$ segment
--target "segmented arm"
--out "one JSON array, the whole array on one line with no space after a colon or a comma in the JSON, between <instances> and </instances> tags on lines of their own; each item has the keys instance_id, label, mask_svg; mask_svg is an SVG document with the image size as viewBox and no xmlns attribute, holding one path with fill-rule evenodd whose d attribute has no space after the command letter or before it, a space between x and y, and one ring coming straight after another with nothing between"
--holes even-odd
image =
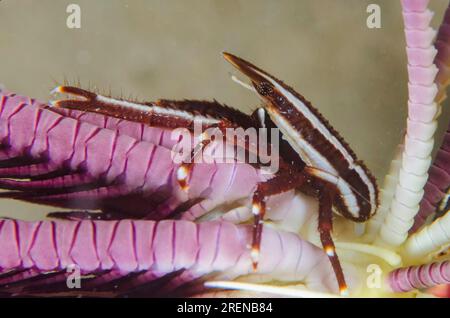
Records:
<instances>
[{"instance_id":1,"label":"segmented arm","mask_svg":"<svg viewBox=\"0 0 450 318\"><path fill-rule=\"evenodd\" d=\"M446 284L450 283L450 261L444 261L425 265L408 267L397 269L390 273L388 277L388 283L391 289L395 292L407 292L416 289L423 289L435 286L441 284Z\"/></svg>"},{"instance_id":2,"label":"segmented arm","mask_svg":"<svg viewBox=\"0 0 450 318\"><path fill-rule=\"evenodd\" d=\"M416 233L415 233L409 237L405 244L405 250L408 256L409 257L414 260L421 260L429 254L438 252L440 248L450 245L450 213L447 213L436 220L431 224L425 227Z\"/></svg>"},{"instance_id":3,"label":"segmented arm","mask_svg":"<svg viewBox=\"0 0 450 318\"><path fill-rule=\"evenodd\" d=\"M237 226L227 222L207 222L199 224L186 221L173 221L167 220L159 222L149 221L51 221L29 222L13 220L1 220L0 225L0 266L2 274L0 278L0 292L14 291L14 284L21 284L20 292L27 294L27 277L41 277L40 286L52 283L52 276L43 274L50 271L63 272L70 266L75 266L84 274L92 274L97 277L86 281L86 286L92 288L106 282L113 282L120 278L129 277L135 287L171 273L185 271L177 279L193 281L207 275L219 272L216 279L231 279L252 273L251 261L247 245L250 241L251 231L250 226ZM266 281L275 280L302 282L316 290L329 291L337 291L331 268L324 253L320 249L309 243L300 239L297 235L266 228L263 236L261 260L258 272ZM55 291L68 291L66 286L54 285ZM109 276L101 275L108 270ZM129 276L130 272L140 277ZM9 283L12 289L6 288Z\"/></svg>"},{"instance_id":4,"label":"segmented arm","mask_svg":"<svg viewBox=\"0 0 450 318\"><path fill-rule=\"evenodd\" d=\"M438 71L433 62L436 52L432 42L436 32L429 26L433 13L427 9L429 0L401 0L404 19L408 61L409 92L407 130L398 181L395 188L395 193L388 213L380 230L380 237L387 245L399 246L406 240L414 218L419 209L419 203L423 196L423 189L428 177L427 172L431 163L431 153L434 142L433 136L437 126L435 119L438 111L437 105L434 100L438 90L434 80Z\"/></svg>"},{"instance_id":5,"label":"segmented arm","mask_svg":"<svg viewBox=\"0 0 450 318\"><path fill-rule=\"evenodd\" d=\"M435 59L435 63L439 70L436 77L436 81L439 90L436 99L436 100L440 105L447 97L446 89L450 83L450 3L446 10L443 20L439 29L435 43L435 46L438 51L437 55Z\"/></svg>"},{"instance_id":6,"label":"segmented arm","mask_svg":"<svg viewBox=\"0 0 450 318\"><path fill-rule=\"evenodd\" d=\"M414 224L410 232L414 232L420 228L425 222L428 216L436 212L437 206L444 196L446 191L450 184L450 168L449 164L450 160L450 123L445 136L443 142L429 171L429 178L424 190L425 194L423 200L421 201L419 213L415 216ZM436 82L438 86L439 90L438 94L436 98L439 106L447 97L446 90L450 82L450 3L445 13L444 19L440 27L435 44L438 51L435 61L439 71L436 77Z\"/></svg>"},{"instance_id":7,"label":"segmented arm","mask_svg":"<svg viewBox=\"0 0 450 318\"><path fill-rule=\"evenodd\" d=\"M376 238L383 223L390 210L390 206L392 203L394 197L396 185L397 185L400 171L402 154L404 150L404 145L399 145L396 150L396 153L393 160L391 162L388 173L386 175L384 180L383 185L380 191L380 203L378 207L377 213L368 221L365 234L365 239L370 242L371 242Z\"/></svg>"},{"instance_id":8,"label":"segmented arm","mask_svg":"<svg viewBox=\"0 0 450 318\"><path fill-rule=\"evenodd\" d=\"M436 212L439 203L444 197L450 185L450 124L445 135L444 140L429 171L429 179L424 189L425 193L424 197L420 204L420 209L414 220L414 224L410 232L415 232L422 226L430 215Z\"/></svg>"}]
</instances>

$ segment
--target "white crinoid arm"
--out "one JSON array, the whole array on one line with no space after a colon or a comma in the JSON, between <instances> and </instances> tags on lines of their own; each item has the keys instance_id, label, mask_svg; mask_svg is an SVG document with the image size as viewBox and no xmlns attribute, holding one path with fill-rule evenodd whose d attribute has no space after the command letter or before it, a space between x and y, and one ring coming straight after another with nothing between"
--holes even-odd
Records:
<instances>
[{"instance_id":1,"label":"white crinoid arm","mask_svg":"<svg viewBox=\"0 0 450 318\"><path fill-rule=\"evenodd\" d=\"M450 214L448 211L445 215L437 219L431 224L425 227L418 232L409 237L405 245L405 252L408 257L413 260L420 260L427 256L432 256L444 248L448 248L450 244Z\"/></svg>"},{"instance_id":2,"label":"white crinoid arm","mask_svg":"<svg viewBox=\"0 0 450 318\"><path fill-rule=\"evenodd\" d=\"M428 178L428 170L431 164L431 153L434 143L434 133L437 127L436 118L439 110L435 100L438 90L435 80L438 70L434 63L434 59L437 52L432 42L436 33L429 25L433 14L427 7L429 0L402 0L403 17L405 26L406 48L408 60L408 75L409 79L408 88L409 92L407 130L405 137L400 170L392 202L380 230L379 238L382 243L392 246L399 246L407 239L409 230L413 224L414 218L419 209L419 204L423 196L423 188Z\"/></svg>"}]
</instances>

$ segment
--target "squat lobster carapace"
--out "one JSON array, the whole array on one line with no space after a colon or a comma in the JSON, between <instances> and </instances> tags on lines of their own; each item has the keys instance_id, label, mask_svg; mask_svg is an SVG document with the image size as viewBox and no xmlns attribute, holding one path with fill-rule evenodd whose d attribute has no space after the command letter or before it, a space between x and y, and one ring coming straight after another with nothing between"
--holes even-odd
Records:
<instances>
[{"instance_id":1,"label":"squat lobster carapace","mask_svg":"<svg viewBox=\"0 0 450 318\"><path fill-rule=\"evenodd\" d=\"M348 145L315 108L302 96L276 78L245 60L228 53L224 53L224 57L235 67L249 77L256 91L263 98L263 106L272 121L281 131L284 137L305 163L306 167L302 170L317 180L321 185L314 190L319 190L319 229L324 249L331 260L340 284L341 292L346 290L345 284L335 252L334 245L329 234L332 228L331 222L331 201L343 216L358 222L365 221L376 212L378 201L378 192L375 180L363 163L357 160L355 155ZM290 174L285 178L287 182L293 175Z\"/></svg>"},{"instance_id":2,"label":"squat lobster carapace","mask_svg":"<svg viewBox=\"0 0 450 318\"><path fill-rule=\"evenodd\" d=\"M348 145L315 108L302 96L284 83L248 62L229 53L224 53L224 57L239 70L249 77L256 90L263 100L264 107L271 119L275 123L291 146L308 166L318 169L312 173L319 178L334 184L340 194L335 201L339 208L339 212L349 219L359 222L365 221L376 212L378 201L378 192L375 179L361 161L357 160L355 155Z\"/></svg>"}]
</instances>

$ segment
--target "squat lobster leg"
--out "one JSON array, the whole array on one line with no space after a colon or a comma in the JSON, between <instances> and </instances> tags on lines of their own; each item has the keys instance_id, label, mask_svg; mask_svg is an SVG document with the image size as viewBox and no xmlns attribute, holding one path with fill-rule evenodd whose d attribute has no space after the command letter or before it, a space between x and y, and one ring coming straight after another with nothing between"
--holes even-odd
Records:
<instances>
[{"instance_id":1,"label":"squat lobster leg","mask_svg":"<svg viewBox=\"0 0 450 318\"><path fill-rule=\"evenodd\" d=\"M319 202L319 207L318 228L323 249L330 260L333 269L335 273L341 295L348 295L347 286L340 262L335 250L335 246L331 235L332 229L332 203L336 194L335 185L322 181L303 173L293 170L288 170L265 182L259 183L253 197L252 211L254 216L253 235L251 255L252 259L253 269L256 270L258 264L264 216L266 211L265 201L267 197L288 191L292 189L300 188L307 183L309 184L313 183L318 190L317 195ZM314 172L315 169L310 168L306 171Z\"/></svg>"},{"instance_id":2,"label":"squat lobster leg","mask_svg":"<svg viewBox=\"0 0 450 318\"><path fill-rule=\"evenodd\" d=\"M334 198L335 192L330 185L324 185L322 190L319 193L319 209L318 228L322 245L331 263L337 279L339 287L339 291L342 296L348 295L348 289L340 262L337 254L336 253L335 246L331 234L333 225L332 220L332 203Z\"/></svg>"},{"instance_id":3,"label":"squat lobster leg","mask_svg":"<svg viewBox=\"0 0 450 318\"><path fill-rule=\"evenodd\" d=\"M252 213L254 217L253 234L251 256L252 257L253 269L256 270L258 265L260 247L265 213L266 213L266 201L267 197L289 191L298 187L305 183L305 175L296 173L292 171L284 171L269 180L264 182L258 183L257 188L253 195L252 206Z\"/></svg>"}]
</instances>

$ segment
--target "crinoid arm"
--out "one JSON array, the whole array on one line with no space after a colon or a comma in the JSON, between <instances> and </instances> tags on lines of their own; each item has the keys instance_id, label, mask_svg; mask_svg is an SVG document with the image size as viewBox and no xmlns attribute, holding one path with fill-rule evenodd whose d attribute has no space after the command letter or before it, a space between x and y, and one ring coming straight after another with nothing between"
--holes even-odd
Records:
<instances>
[{"instance_id":1,"label":"crinoid arm","mask_svg":"<svg viewBox=\"0 0 450 318\"><path fill-rule=\"evenodd\" d=\"M12 296L144 297L193 296L207 293L209 288L204 282L250 277L253 273L247 245L251 237L251 227L234 225L227 222L205 222L200 224L184 221L133 221L129 220L115 221L45 221L29 222L13 220L0 220L0 294ZM300 284L327 292L334 292L333 279L324 281L323 277L332 277L330 266L321 250L294 234L267 228L262 243L262 253L259 265L259 275L261 282L282 281ZM283 249L289 249L289 253L283 253Z\"/></svg>"}]
</instances>

